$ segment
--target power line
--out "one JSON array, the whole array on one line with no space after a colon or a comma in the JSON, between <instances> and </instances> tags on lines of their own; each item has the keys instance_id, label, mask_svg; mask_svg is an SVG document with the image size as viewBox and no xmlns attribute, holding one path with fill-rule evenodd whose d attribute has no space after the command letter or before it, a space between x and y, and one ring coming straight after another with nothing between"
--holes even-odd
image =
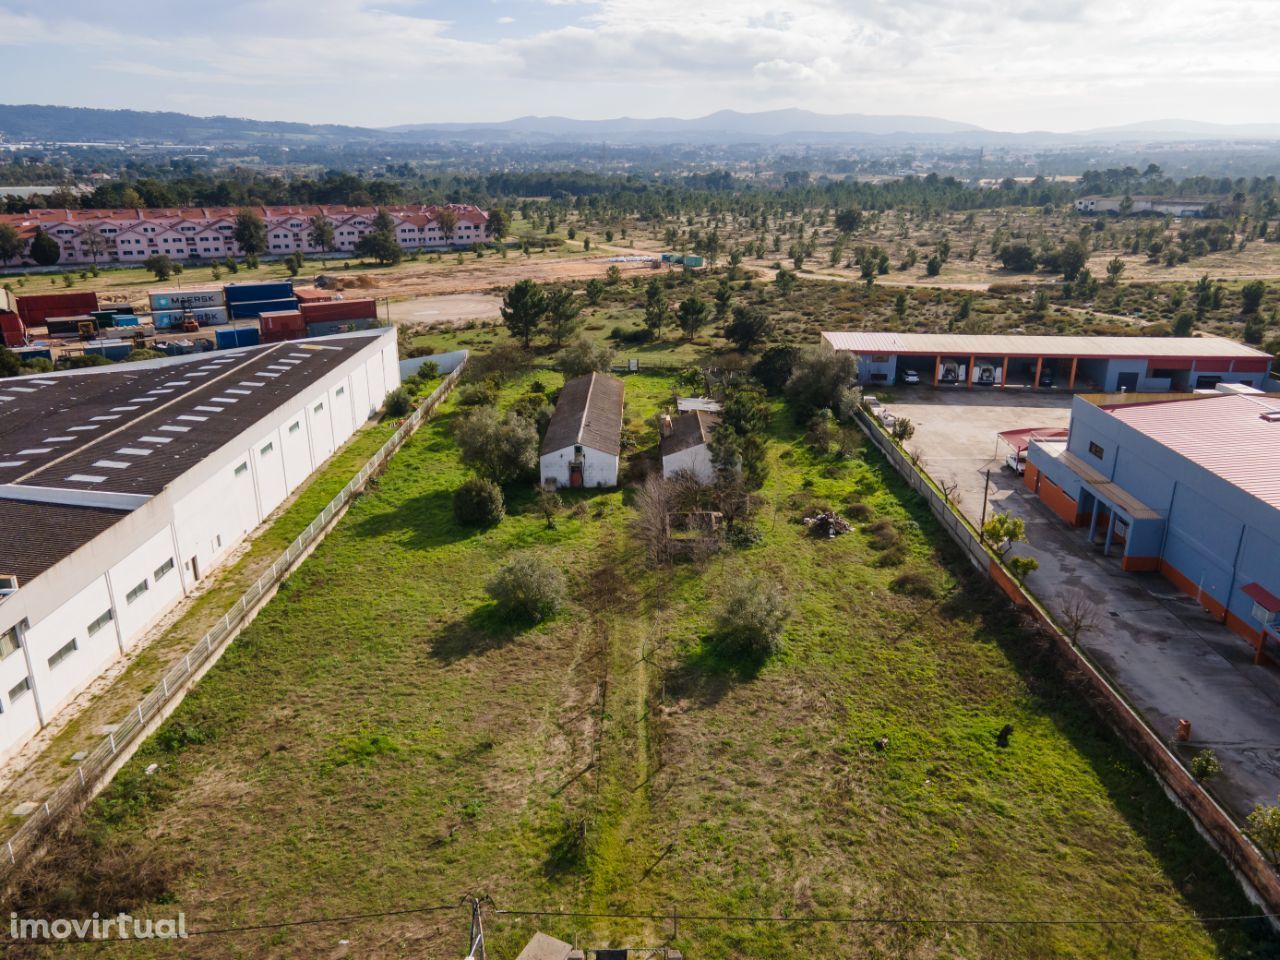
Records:
<instances>
[{"instance_id":1,"label":"power line","mask_svg":"<svg viewBox=\"0 0 1280 960\"><path fill-rule=\"evenodd\" d=\"M730 915L670 913L656 914L603 913L548 910L523 910L494 908L497 915L568 918L573 919L626 919L659 921L728 922L794 924L873 925L928 926L1096 926L1209 924L1280 918L1280 914L1261 913L1248 915L1116 918L1053 918L1049 919L982 917L913 917L868 915L786 917L773 915Z\"/></svg>"}]
</instances>

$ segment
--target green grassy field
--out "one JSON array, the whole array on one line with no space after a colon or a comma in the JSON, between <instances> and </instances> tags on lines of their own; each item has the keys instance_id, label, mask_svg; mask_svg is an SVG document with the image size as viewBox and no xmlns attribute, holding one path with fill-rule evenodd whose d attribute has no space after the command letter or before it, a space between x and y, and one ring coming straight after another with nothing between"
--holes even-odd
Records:
<instances>
[{"instance_id":1,"label":"green grassy field","mask_svg":"<svg viewBox=\"0 0 1280 960\"><path fill-rule=\"evenodd\" d=\"M1142 767L1069 691L999 600L969 576L923 507L872 450L850 434L843 454L812 450L780 404L775 410L759 545L653 571L628 533L629 490L572 494L553 530L533 508L531 491L512 491L507 519L483 533L456 526L449 498L464 476L451 438L452 408L425 426L88 813L100 854L167 861L174 872L158 902L131 905L160 917L181 909L194 930L453 903L465 894L488 895L499 908L618 913L728 915L1170 919L1143 927L818 924L681 920L677 942L688 957L1239 957L1271 955L1259 927L1203 925L1196 917L1250 912L1226 870ZM338 940L350 940L351 956L456 958L465 954L468 914L463 909L190 939L183 957L343 956ZM720 659L707 640L724 585L752 573L777 580L794 608L783 654L757 668ZM502 620L484 594L484 581L507 556L526 549L549 557L569 574L573 601L552 621L528 630ZM489 916L489 957L512 957L538 927L590 946L660 944L671 926L661 921ZM673 396L668 375L627 376L627 418L645 448L656 439L646 420ZM818 502L866 514L853 533L830 541L808 538L798 516ZM538 379L554 390L559 375L537 371L503 390L508 404ZM134 956L169 954L161 944L135 943ZM65 875L62 897L93 898ZM994 736L1011 722L1012 746L999 750Z\"/></svg>"}]
</instances>

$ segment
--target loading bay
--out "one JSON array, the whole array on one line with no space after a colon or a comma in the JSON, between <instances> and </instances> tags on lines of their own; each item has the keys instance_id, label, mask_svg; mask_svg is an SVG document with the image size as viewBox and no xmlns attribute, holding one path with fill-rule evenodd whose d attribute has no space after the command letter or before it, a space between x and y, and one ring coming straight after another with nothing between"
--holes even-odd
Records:
<instances>
[{"instance_id":1,"label":"loading bay","mask_svg":"<svg viewBox=\"0 0 1280 960\"><path fill-rule=\"evenodd\" d=\"M1275 803L1280 789L1280 669L1253 665L1253 649L1157 573L1124 573L1117 558L1105 558L1087 540L1086 531L1066 527L1004 464L1008 446L997 447L997 433L1029 427L1066 428L1072 399L1067 395L1013 394L988 389L943 391L921 387L894 389L892 400L880 399L893 415L910 418L916 430L905 446L920 456L922 465L939 484L955 485L957 504L975 525L981 520L988 470L987 511L1008 512L1024 520L1028 541L1013 552L1036 557L1041 567L1027 577L1027 585L1057 616L1080 594L1096 607L1096 626L1079 637L1080 646L1106 671L1153 728L1172 744L1179 719L1191 721L1191 739L1182 751L1212 748L1224 768L1211 784L1215 796L1241 820L1258 803Z\"/></svg>"}]
</instances>

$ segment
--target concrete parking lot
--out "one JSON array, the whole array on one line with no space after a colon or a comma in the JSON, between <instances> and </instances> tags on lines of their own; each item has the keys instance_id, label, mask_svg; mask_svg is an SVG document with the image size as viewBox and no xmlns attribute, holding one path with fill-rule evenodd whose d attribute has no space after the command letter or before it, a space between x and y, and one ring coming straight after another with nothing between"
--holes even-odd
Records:
<instances>
[{"instance_id":1,"label":"concrete parking lot","mask_svg":"<svg viewBox=\"0 0 1280 960\"><path fill-rule=\"evenodd\" d=\"M1060 394L961 388L945 390L922 388L894 388L892 401L884 404L895 416L911 418L916 432L905 446L918 453L926 470L941 484L955 485L961 510L976 524L980 520L988 470L987 511L1007 511L1024 520L1029 542L1015 551L1038 559L1041 568L1029 576L1026 584L1059 618L1067 604L1082 596L1090 602L1098 625L1080 636L1080 645L1102 666L1157 732L1172 740L1178 719L1192 721L1192 741L1183 750L1213 749L1224 768L1212 785L1215 794L1239 818L1260 802L1275 803L1280 787L1280 675L1275 668L1254 665L1252 648L1157 573L1123 573L1118 558L1105 558L1088 541L1085 531L1067 527L1002 464L1008 447L996 454L996 433L1026 427L1066 427L1071 398Z\"/></svg>"}]
</instances>

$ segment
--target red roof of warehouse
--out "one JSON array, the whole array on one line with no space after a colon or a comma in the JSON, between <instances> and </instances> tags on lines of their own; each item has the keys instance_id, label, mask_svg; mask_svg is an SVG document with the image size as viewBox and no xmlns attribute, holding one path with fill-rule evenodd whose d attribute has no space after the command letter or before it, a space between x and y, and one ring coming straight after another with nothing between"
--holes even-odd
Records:
<instances>
[{"instance_id":1,"label":"red roof of warehouse","mask_svg":"<svg viewBox=\"0 0 1280 960\"><path fill-rule=\"evenodd\" d=\"M1222 394L1147 403L1136 403L1105 408L1113 417L1276 509L1280 510L1280 397Z\"/></svg>"},{"instance_id":2,"label":"red roof of warehouse","mask_svg":"<svg viewBox=\"0 0 1280 960\"><path fill-rule=\"evenodd\" d=\"M1233 358L1270 359L1270 355L1240 343L1216 337L1060 336L1003 334L988 335L899 333L880 331L846 331L842 332L825 332L821 335L833 349L858 353L915 354L938 356L997 358L1009 356L1067 358Z\"/></svg>"}]
</instances>

